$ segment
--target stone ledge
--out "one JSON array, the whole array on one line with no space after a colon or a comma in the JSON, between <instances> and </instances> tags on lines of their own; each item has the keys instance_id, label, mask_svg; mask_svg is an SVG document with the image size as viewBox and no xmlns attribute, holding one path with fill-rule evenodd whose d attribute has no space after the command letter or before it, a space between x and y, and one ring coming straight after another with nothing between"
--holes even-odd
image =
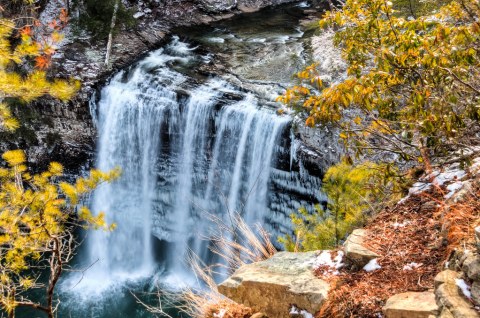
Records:
<instances>
[{"instance_id":1,"label":"stone ledge","mask_svg":"<svg viewBox=\"0 0 480 318\"><path fill-rule=\"evenodd\" d=\"M290 308L294 305L313 314L318 311L328 295L329 285L324 281L316 277L313 272L315 262L320 252L297 253L281 252L267 260L242 266L229 278L219 286L220 293L257 311L264 312L268 317L285 318L290 317Z\"/></svg>"},{"instance_id":2,"label":"stone ledge","mask_svg":"<svg viewBox=\"0 0 480 318\"><path fill-rule=\"evenodd\" d=\"M438 307L435 300L435 296L433 292L405 292L407 293L398 294L393 296L388 299L383 309L386 318L428 318L432 316L436 316L438 313Z\"/></svg>"}]
</instances>

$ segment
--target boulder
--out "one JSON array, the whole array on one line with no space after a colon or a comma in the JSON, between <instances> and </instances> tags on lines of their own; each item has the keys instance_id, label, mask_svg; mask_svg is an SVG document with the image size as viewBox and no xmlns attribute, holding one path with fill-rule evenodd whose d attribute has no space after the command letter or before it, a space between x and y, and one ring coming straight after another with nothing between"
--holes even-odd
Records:
<instances>
[{"instance_id":1,"label":"boulder","mask_svg":"<svg viewBox=\"0 0 480 318\"><path fill-rule=\"evenodd\" d=\"M362 229L356 229L349 235L344 245L344 249L347 259L354 263L358 268L363 268L371 260L379 257L379 255L370 250L364 246L364 239L368 234L366 230Z\"/></svg>"},{"instance_id":2,"label":"boulder","mask_svg":"<svg viewBox=\"0 0 480 318\"><path fill-rule=\"evenodd\" d=\"M448 270L438 274L435 280L436 290L435 288L436 303L442 308L442 313L443 317L449 317L448 313L455 318L473 318L480 317L480 315L473 307L472 303L466 299L462 292L456 283L456 279L460 274L455 275L453 271Z\"/></svg>"},{"instance_id":3,"label":"boulder","mask_svg":"<svg viewBox=\"0 0 480 318\"><path fill-rule=\"evenodd\" d=\"M435 300L435 296L433 292L405 292L407 293L398 294L393 296L388 299L383 309L386 318L428 318L431 316L436 316L438 313L438 307Z\"/></svg>"},{"instance_id":4,"label":"boulder","mask_svg":"<svg viewBox=\"0 0 480 318\"><path fill-rule=\"evenodd\" d=\"M295 253L281 252L267 260L242 266L228 279L218 286L220 293L259 312L264 312L268 317L285 318L290 317L289 313L292 306L304 310L313 314L318 311L326 299L330 286L324 281L313 274L314 265L320 252Z\"/></svg>"},{"instance_id":5,"label":"boulder","mask_svg":"<svg viewBox=\"0 0 480 318\"><path fill-rule=\"evenodd\" d=\"M480 256L475 253L469 253L462 266L462 270L470 279L475 280L480 280Z\"/></svg>"},{"instance_id":6,"label":"boulder","mask_svg":"<svg viewBox=\"0 0 480 318\"><path fill-rule=\"evenodd\" d=\"M439 287L442 284L448 282L455 282L455 278L456 280L459 276L459 273L456 272L452 270L445 270L437 274L434 280L434 284L435 288Z\"/></svg>"}]
</instances>

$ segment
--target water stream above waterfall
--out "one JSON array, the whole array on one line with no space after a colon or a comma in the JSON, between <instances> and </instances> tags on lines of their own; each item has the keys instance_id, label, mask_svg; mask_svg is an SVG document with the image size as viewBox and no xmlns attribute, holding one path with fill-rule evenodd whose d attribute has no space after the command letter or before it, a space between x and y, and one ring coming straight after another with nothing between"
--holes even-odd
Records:
<instances>
[{"instance_id":1,"label":"water stream above waterfall","mask_svg":"<svg viewBox=\"0 0 480 318\"><path fill-rule=\"evenodd\" d=\"M89 268L80 274L72 273L62 282L61 291L67 298L60 307L60 317L152 317L131 297L130 290L147 302L154 300L144 294L157 288L175 289L196 282L185 263L185 256L191 249L207 264L218 261L208 249L212 226L208 214L214 215L228 223L229 212L239 212L249 224L260 223L271 233L274 241L279 235L291 231L288 215L302 205L310 206L323 200L320 191L320 176L304 167L296 158L290 116L277 114L278 105L273 100L290 81L292 74L308 62L308 37L299 29L298 22L304 15L303 7L290 5L240 17L211 26L178 30L168 43L129 68L116 74L102 90L92 107L98 128L97 167L105 171L119 165L124 173L118 182L104 186L93 194L92 210L107 212L107 222L117 223L117 229L111 233L89 232L77 259L77 268Z\"/></svg>"}]
</instances>

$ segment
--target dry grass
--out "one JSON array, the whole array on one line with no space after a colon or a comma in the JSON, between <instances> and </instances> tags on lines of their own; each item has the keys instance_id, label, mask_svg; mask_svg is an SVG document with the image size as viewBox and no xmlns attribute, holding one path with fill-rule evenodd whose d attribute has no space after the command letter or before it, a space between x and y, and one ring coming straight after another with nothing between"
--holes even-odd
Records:
<instances>
[{"instance_id":1,"label":"dry grass","mask_svg":"<svg viewBox=\"0 0 480 318\"><path fill-rule=\"evenodd\" d=\"M213 244L211 251L219 256L226 262L228 271L231 272L246 264L267 259L274 255L277 251L273 244L267 231L257 224L253 230L239 214L235 213L232 217L231 223L235 226L225 224L222 220L214 216L210 217L216 225L217 230L212 238Z\"/></svg>"},{"instance_id":2,"label":"dry grass","mask_svg":"<svg viewBox=\"0 0 480 318\"><path fill-rule=\"evenodd\" d=\"M277 252L268 234L261 226L256 226L254 230L247 224L239 214L233 214L230 221L235 227L227 224L217 217L209 215L216 228L215 234L208 239L213 241L212 251L223 259L227 265L218 264L211 266L205 266L197 255L191 252L187 261L202 287L185 289L180 295L176 294L167 295L163 293L159 299L169 299L167 305L180 304L175 306L179 311L193 318L249 318L253 313L252 309L231 300L219 293L213 276L219 266L227 266L230 273L245 264L262 260L270 257ZM143 304L152 313L170 317L163 309L161 305L154 307Z\"/></svg>"},{"instance_id":3,"label":"dry grass","mask_svg":"<svg viewBox=\"0 0 480 318\"><path fill-rule=\"evenodd\" d=\"M449 203L444 200L445 191L437 188L425 193L411 197L401 204L392 209L386 209L374 218L366 228L370 235L365 243L371 249L380 255L378 262L382 268L370 273L364 271L352 272L345 270L338 276L323 277L333 285L328 300L317 317L377 317L388 298L395 294L410 291L425 291L433 288L433 279L440 270L452 251L472 239L473 235L473 227L477 225L480 212L480 188L476 186L458 203ZM414 262L419 266L410 270L404 270L404 266ZM317 275L321 276L322 271L318 270Z\"/></svg>"},{"instance_id":4,"label":"dry grass","mask_svg":"<svg viewBox=\"0 0 480 318\"><path fill-rule=\"evenodd\" d=\"M216 226L216 233L210 239L214 242L210 250L224 260L229 271L232 272L245 264L266 259L274 255L277 251L271 241L269 235L261 226L257 225L255 230L250 227L238 213L231 216L231 222L234 226L225 224L221 219L212 215L210 218ZM188 261L197 278L205 283L206 287L199 290L188 289L182 294L181 298L183 305L176 308L193 318L215 318L219 317L228 318L249 318L253 313L250 308L232 301L219 293L216 283L212 277L214 273L212 269L222 265L218 264L210 267L205 266L195 254L191 253L190 257Z\"/></svg>"},{"instance_id":5,"label":"dry grass","mask_svg":"<svg viewBox=\"0 0 480 318\"><path fill-rule=\"evenodd\" d=\"M192 287L184 289L181 293L158 291L158 295L159 305L153 306L146 304L134 295L138 303L142 304L149 312L164 317L174 318L164 310L164 307L175 308L180 312L191 318L249 318L253 313L250 308L232 301L218 292L217 286L213 278L209 267L206 267L196 255L191 252L188 261L199 282L202 287L194 288Z\"/></svg>"}]
</instances>

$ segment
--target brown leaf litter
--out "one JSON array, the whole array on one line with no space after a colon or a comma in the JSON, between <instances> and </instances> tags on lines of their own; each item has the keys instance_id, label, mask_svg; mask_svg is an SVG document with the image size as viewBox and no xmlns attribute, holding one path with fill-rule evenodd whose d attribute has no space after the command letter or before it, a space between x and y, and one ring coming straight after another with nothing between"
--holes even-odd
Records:
<instances>
[{"instance_id":1,"label":"brown leaf litter","mask_svg":"<svg viewBox=\"0 0 480 318\"><path fill-rule=\"evenodd\" d=\"M380 213L365 227L370 235L366 238L365 245L380 256L377 261L381 268L372 272L362 270L354 272L347 269L342 270L339 275L323 275L325 269L319 268L315 273L332 284L332 288L326 303L316 317L377 317L388 298L396 294L409 291L423 291L432 290L434 277L443 267L446 260L455 248L473 236L472 231L474 224L478 218L480 203L480 191L477 186L461 203L447 204L444 198L445 191L437 187L427 192L411 196L391 209L387 208Z\"/></svg>"}]
</instances>

